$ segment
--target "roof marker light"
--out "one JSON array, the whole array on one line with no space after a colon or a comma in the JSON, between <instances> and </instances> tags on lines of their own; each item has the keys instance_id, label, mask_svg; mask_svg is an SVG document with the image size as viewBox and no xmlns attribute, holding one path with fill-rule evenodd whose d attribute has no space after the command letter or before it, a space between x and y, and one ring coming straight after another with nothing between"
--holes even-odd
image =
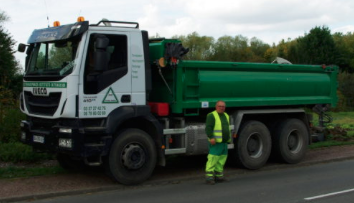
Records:
<instances>
[{"instance_id":1,"label":"roof marker light","mask_svg":"<svg viewBox=\"0 0 354 203\"><path fill-rule=\"evenodd\" d=\"M60 26L60 22L58 21L54 21L53 26L56 27Z\"/></svg>"},{"instance_id":2,"label":"roof marker light","mask_svg":"<svg viewBox=\"0 0 354 203\"><path fill-rule=\"evenodd\" d=\"M81 22L85 21L85 18L81 16L77 18L77 22Z\"/></svg>"}]
</instances>

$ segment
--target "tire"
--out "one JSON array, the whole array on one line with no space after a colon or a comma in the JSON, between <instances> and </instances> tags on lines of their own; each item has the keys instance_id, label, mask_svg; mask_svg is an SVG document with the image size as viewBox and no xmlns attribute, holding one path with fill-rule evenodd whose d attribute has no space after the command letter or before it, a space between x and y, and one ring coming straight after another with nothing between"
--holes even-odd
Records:
<instances>
[{"instance_id":1,"label":"tire","mask_svg":"<svg viewBox=\"0 0 354 203\"><path fill-rule=\"evenodd\" d=\"M274 139L275 137L274 144L274 150L278 158L287 163L294 164L300 162L306 154L309 136L308 130L305 125L301 120L297 119L287 119L281 123L278 127L275 132Z\"/></svg>"},{"instance_id":2,"label":"tire","mask_svg":"<svg viewBox=\"0 0 354 203\"><path fill-rule=\"evenodd\" d=\"M108 159L108 163L107 165L110 176L115 180L125 185L131 185L138 184L144 181L150 177L156 165L156 151L155 147L154 142L150 136L142 130L136 129L126 129L117 136L112 144Z\"/></svg>"},{"instance_id":3,"label":"tire","mask_svg":"<svg viewBox=\"0 0 354 203\"><path fill-rule=\"evenodd\" d=\"M236 139L235 146L232 156L238 165L242 165L244 167L248 169L253 169L253 170L261 168L267 161L270 155L271 151L271 144L272 146L271 137L268 128L262 123L258 121L249 121L241 126L240 131Z\"/></svg>"}]
</instances>

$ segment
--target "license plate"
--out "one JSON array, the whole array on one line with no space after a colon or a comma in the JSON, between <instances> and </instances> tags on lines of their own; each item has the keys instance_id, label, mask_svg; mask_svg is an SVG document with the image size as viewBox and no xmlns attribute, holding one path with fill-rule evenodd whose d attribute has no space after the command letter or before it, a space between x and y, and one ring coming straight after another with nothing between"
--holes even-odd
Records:
<instances>
[{"instance_id":1,"label":"license plate","mask_svg":"<svg viewBox=\"0 0 354 203\"><path fill-rule=\"evenodd\" d=\"M33 142L42 143L44 143L44 136L33 135Z\"/></svg>"}]
</instances>

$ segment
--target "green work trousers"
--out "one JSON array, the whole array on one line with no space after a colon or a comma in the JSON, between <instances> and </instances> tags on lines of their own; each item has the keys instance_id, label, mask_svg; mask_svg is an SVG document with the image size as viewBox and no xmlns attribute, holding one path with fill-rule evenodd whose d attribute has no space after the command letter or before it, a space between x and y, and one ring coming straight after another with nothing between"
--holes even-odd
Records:
<instances>
[{"instance_id":1,"label":"green work trousers","mask_svg":"<svg viewBox=\"0 0 354 203\"><path fill-rule=\"evenodd\" d=\"M225 164L227 159L228 153L227 143L216 143L215 145L211 145L209 142L209 149L208 160L206 164L206 170L205 168L206 174L206 178L208 179L212 179L215 177L219 178L223 177L223 173L224 167Z\"/></svg>"}]
</instances>

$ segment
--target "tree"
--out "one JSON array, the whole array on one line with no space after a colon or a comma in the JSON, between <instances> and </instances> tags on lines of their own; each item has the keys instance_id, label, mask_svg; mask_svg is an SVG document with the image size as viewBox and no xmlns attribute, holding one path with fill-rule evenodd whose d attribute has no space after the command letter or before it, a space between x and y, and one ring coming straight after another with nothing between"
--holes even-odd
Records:
<instances>
[{"instance_id":1,"label":"tree","mask_svg":"<svg viewBox=\"0 0 354 203\"><path fill-rule=\"evenodd\" d=\"M300 53L299 53L298 44L297 40L291 40L291 41L289 40L287 44L288 44L288 54L286 59L293 63L293 64L300 63L299 60L299 54L302 54Z\"/></svg>"},{"instance_id":2,"label":"tree","mask_svg":"<svg viewBox=\"0 0 354 203\"><path fill-rule=\"evenodd\" d=\"M277 51L275 45L272 45L274 46L269 48L265 51L264 56L264 57L267 62L272 62L277 56Z\"/></svg>"},{"instance_id":3,"label":"tree","mask_svg":"<svg viewBox=\"0 0 354 203\"><path fill-rule=\"evenodd\" d=\"M258 46L259 42L255 40L253 47L250 47L248 38L241 35L234 36L236 37L226 36L220 37L214 45L214 49L213 47L214 52L213 56L210 58L213 60L221 61L225 61L242 62L257 61L256 56L252 49L256 50L257 48L258 50L257 44Z\"/></svg>"},{"instance_id":4,"label":"tree","mask_svg":"<svg viewBox=\"0 0 354 203\"><path fill-rule=\"evenodd\" d=\"M254 58L250 61L257 62L267 62L267 61L264 56L265 56L266 51L270 48L270 46L259 39L255 37L252 37L250 41L250 48L253 53L254 53Z\"/></svg>"},{"instance_id":5,"label":"tree","mask_svg":"<svg viewBox=\"0 0 354 203\"><path fill-rule=\"evenodd\" d=\"M215 44L214 43L213 50L214 50L213 55L211 58L211 60L218 61L232 61L233 56L236 54L236 48L234 45L234 40L232 37L228 36L222 36L224 37L220 37Z\"/></svg>"},{"instance_id":6,"label":"tree","mask_svg":"<svg viewBox=\"0 0 354 203\"><path fill-rule=\"evenodd\" d=\"M4 12L0 12L0 86L5 86L3 87L12 89L9 85L14 75L19 72L18 62L15 60L14 53L15 53L14 48L15 42L12 38L7 32L3 26L3 23L9 19Z\"/></svg>"},{"instance_id":7,"label":"tree","mask_svg":"<svg viewBox=\"0 0 354 203\"><path fill-rule=\"evenodd\" d=\"M276 47L274 44L272 48L267 50L265 57L267 60L268 62L270 57L272 61L276 58L274 57L281 57L288 60L289 61L294 64L299 63L298 60L298 52L297 41L295 40L291 40L289 37L287 41L286 42L283 38Z\"/></svg>"},{"instance_id":8,"label":"tree","mask_svg":"<svg viewBox=\"0 0 354 203\"><path fill-rule=\"evenodd\" d=\"M6 12L4 12L0 10L0 24L9 20L9 17L4 13Z\"/></svg>"},{"instance_id":9,"label":"tree","mask_svg":"<svg viewBox=\"0 0 354 203\"><path fill-rule=\"evenodd\" d=\"M4 12L0 11L0 127L0 142L8 142L17 141L20 134L20 128L17 126L20 120L24 119L24 115L19 110L17 102L17 98L19 94L22 89L22 77L18 63L15 59L14 54L15 52L13 48L15 43L11 36L5 29L3 24L10 19Z\"/></svg>"},{"instance_id":10,"label":"tree","mask_svg":"<svg viewBox=\"0 0 354 203\"><path fill-rule=\"evenodd\" d=\"M287 59L288 57L288 49L289 51L288 43L286 43L284 39L282 39L277 47L278 51L278 52L277 56L280 57Z\"/></svg>"},{"instance_id":11,"label":"tree","mask_svg":"<svg viewBox=\"0 0 354 203\"><path fill-rule=\"evenodd\" d=\"M186 36L175 36L172 38L177 38L181 40L182 42L184 47L189 48L189 52L184 58L184 59L189 60L208 60L212 54L213 50L212 51L212 46L214 43L214 39L213 37L203 36L199 36L198 32L194 32Z\"/></svg>"},{"instance_id":12,"label":"tree","mask_svg":"<svg viewBox=\"0 0 354 203\"><path fill-rule=\"evenodd\" d=\"M249 45L249 40L248 38L241 35L237 35L234 39L233 41L233 45L235 50L235 52L231 58L231 61L246 62L252 61L254 57L255 54L254 54Z\"/></svg>"},{"instance_id":13,"label":"tree","mask_svg":"<svg viewBox=\"0 0 354 203\"><path fill-rule=\"evenodd\" d=\"M14 53L15 53L14 48L15 42L10 35L5 29L3 24L10 19L4 12L0 11L0 95L1 105L13 105L20 92L22 88L22 75L20 70L19 63L15 60Z\"/></svg>"},{"instance_id":14,"label":"tree","mask_svg":"<svg viewBox=\"0 0 354 203\"><path fill-rule=\"evenodd\" d=\"M354 107L354 74L352 74L345 72L341 72L338 76L338 80L339 84L338 85L338 89L344 96L347 101L346 100L346 104L347 106L352 108L351 111Z\"/></svg>"},{"instance_id":15,"label":"tree","mask_svg":"<svg viewBox=\"0 0 354 203\"><path fill-rule=\"evenodd\" d=\"M339 66L341 69L341 71L352 73L354 73L354 34L350 32L345 35L341 33L335 33L333 36L335 42L336 48L336 62L335 64Z\"/></svg>"},{"instance_id":16,"label":"tree","mask_svg":"<svg viewBox=\"0 0 354 203\"><path fill-rule=\"evenodd\" d=\"M299 56L299 63L312 64L334 64L335 60L335 43L330 30L328 27L322 26L324 27L316 27L310 30L309 34L307 34L303 37L299 37L297 41L300 55Z\"/></svg>"},{"instance_id":17,"label":"tree","mask_svg":"<svg viewBox=\"0 0 354 203\"><path fill-rule=\"evenodd\" d=\"M337 65L342 68L340 69L343 71L347 71L349 70L350 58L349 48L349 44L346 43L344 37L342 33L335 33L333 36L335 42L336 48L336 65Z\"/></svg>"}]
</instances>

